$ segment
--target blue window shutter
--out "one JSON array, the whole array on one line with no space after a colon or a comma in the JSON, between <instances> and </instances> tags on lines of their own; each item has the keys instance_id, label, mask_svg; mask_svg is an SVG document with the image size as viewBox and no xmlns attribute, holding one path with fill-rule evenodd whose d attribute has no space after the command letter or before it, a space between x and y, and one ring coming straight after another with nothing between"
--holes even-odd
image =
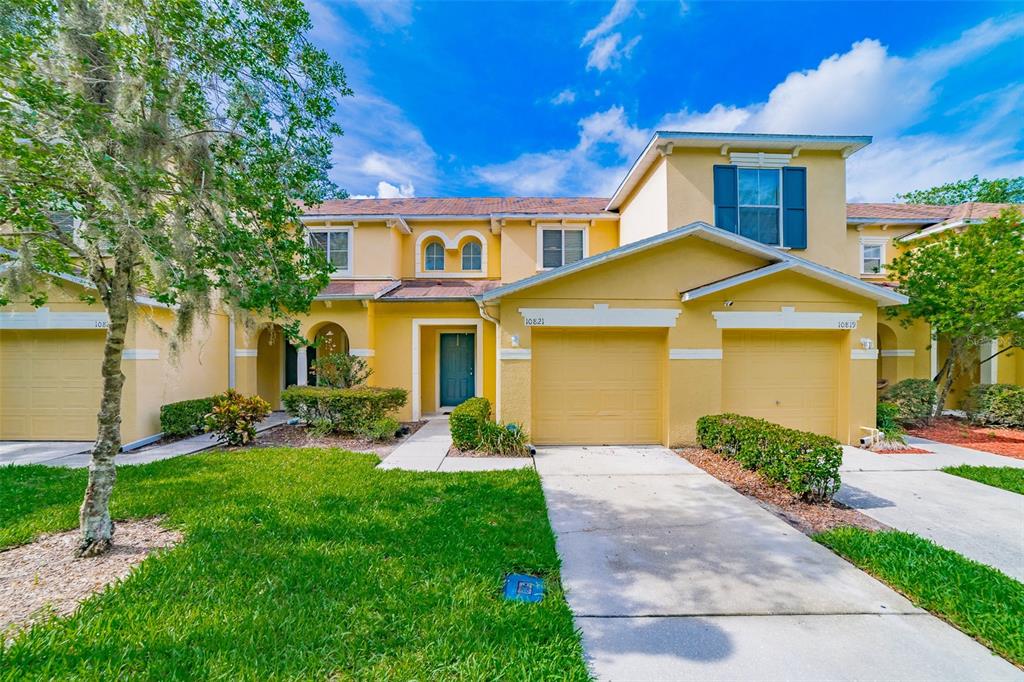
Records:
<instances>
[{"instance_id":1,"label":"blue window shutter","mask_svg":"<svg viewBox=\"0 0 1024 682\"><path fill-rule=\"evenodd\" d=\"M737 171L736 166L726 165L714 165L714 197L715 213L714 220L716 226L734 233L738 231L738 204Z\"/></svg>"},{"instance_id":2,"label":"blue window shutter","mask_svg":"<svg viewBox=\"0 0 1024 682\"><path fill-rule=\"evenodd\" d=\"M807 233L806 168L800 167L784 167L783 172L783 246L795 249L805 249L807 245Z\"/></svg>"}]
</instances>

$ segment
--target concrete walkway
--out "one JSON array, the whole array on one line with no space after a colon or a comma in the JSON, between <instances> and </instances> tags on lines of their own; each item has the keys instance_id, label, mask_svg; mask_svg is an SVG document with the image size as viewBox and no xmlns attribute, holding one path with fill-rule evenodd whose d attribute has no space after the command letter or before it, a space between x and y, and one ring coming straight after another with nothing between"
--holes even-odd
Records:
<instances>
[{"instance_id":1,"label":"concrete walkway","mask_svg":"<svg viewBox=\"0 0 1024 682\"><path fill-rule=\"evenodd\" d=\"M483 457L447 457L452 444L447 415L430 417L424 425L384 459L378 466L382 469L400 469L414 471L446 472L503 470L533 467L533 458Z\"/></svg>"},{"instance_id":2,"label":"concrete walkway","mask_svg":"<svg viewBox=\"0 0 1024 682\"><path fill-rule=\"evenodd\" d=\"M872 679L1022 679L1022 672L958 631L912 605L907 600L722 483L663 448L543 448L535 456L562 562L562 579L594 675L601 680Z\"/></svg>"},{"instance_id":3,"label":"concrete walkway","mask_svg":"<svg viewBox=\"0 0 1024 682\"><path fill-rule=\"evenodd\" d=\"M935 452L927 455L883 455L851 447L845 447L842 471L843 486L836 499L894 528L915 533L977 561L990 565L1024 583L1024 496L939 471L940 467L964 464L1024 468L1024 461L960 447L911 438L911 443L916 447Z\"/></svg>"},{"instance_id":4,"label":"concrete walkway","mask_svg":"<svg viewBox=\"0 0 1024 682\"><path fill-rule=\"evenodd\" d=\"M48 466L72 468L83 468L88 466L93 442L20 442L9 441L0 443L0 466L8 464L40 464ZM200 452L215 447L217 443L216 436L209 434L202 434L162 445L154 445L118 454L115 459L117 466L142 464ZM257 426L257 432L262 432L285 422L288 417L284 412L274 412Z\"/></svg>"}]
</instances>

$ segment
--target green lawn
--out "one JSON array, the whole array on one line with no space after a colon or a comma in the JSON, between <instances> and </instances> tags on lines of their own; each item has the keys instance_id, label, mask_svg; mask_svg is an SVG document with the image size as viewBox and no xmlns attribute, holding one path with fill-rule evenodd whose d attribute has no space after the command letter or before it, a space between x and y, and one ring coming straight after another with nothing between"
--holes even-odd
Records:
<instances>
[{"instance_id":1,"label":"green lawn","mask_svg":"<svg viewBox=\"0 0 1024 682\"><path fill-rule=\"evenodd\" d=\"M168 525L182 529L187 539L172 551L146 561L125 583L86 602L72 618L46 622L21 635L6 652L0 645L0 679L422 679L587 679L580 643L558 582L558 562L538 478L533 470L463 474L431 474L376 470L374 457L333 450L283 448L213 453L120 469L112 510L116 518L164 515ZM0 468L0 547L24 542L40 532L74 527L86 472L25 466ZM504 602L499 596L503 576L513 570L545 575L549 593L539 605Z\"/></svg>"},{"instance_id":2,"label":"green lawn","mask_svg":"<svg viewBox=\"0 0 1024 682\"><path fill-rule=\"evenodd\" d=\"M815 539L900 591L917 605L947 620L1018 665L1024 664L1024 585L997 570L973 561L918 536L898 531L874 532L846 527L815 535Z\"/></svg>"},{"instance_id":3,"label":"green lawn","mask_svg":"<svg viewBox=\"0 0 1024 682\"><path fill-rule=\"evenodd\" d=\"M942 468L944 472L1024 495L1024 469L1017 468L962 465Z\"/></svg>"}]
</instances>

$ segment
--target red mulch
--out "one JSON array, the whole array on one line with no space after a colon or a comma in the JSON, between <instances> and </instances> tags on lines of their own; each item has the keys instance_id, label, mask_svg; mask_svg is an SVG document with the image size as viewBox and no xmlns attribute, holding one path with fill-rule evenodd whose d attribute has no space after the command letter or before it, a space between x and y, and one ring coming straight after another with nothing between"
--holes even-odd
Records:
<instances>
[{"instance_id":1,"label":"red mulch","mask_svg":"<svg viewBox=\"0 0 1024 682\"><path fill-rule=\"evenodd\" d=\"M933 452L908 446L902 448L879 450L873 450L871 451L877 454L934 454Z\"/></svg>"},{"instance_id":2,"label":"red mulch","mask_svg":"<svg viewBox=\"0 0 1024 682\"><path fill-rule=\"evenodd\" d=\"M970 448L1019 459L1024 459L1024 430L1018 429L973 425L963 420L947 417L934 419L929 425L908 429L908 433L914 436L949 444Z\"/></svg>"},{"instance_id":3,"label":"red mulch","mask_svg":"<svg viewBox=\"0 0 1024 682\"><path fill-rule=\"evenodd\" d=\"M745 469L737 462L712 451L699 448L684 448L675 451L682 457L746 496L752 498L762 506L799 530L809 535L843 526L852 526L873 530L886 530L887 526L835 500L828 502L807 502L796 496L783 486L767 481L755 472Z\"/></svg>"}]
</instances>

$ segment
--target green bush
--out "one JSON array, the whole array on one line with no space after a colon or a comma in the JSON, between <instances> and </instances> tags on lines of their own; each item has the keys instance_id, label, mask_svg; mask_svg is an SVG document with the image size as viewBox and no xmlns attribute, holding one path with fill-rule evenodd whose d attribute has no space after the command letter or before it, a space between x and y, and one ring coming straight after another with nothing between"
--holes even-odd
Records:
<instances>
[{"instance_id":1,"label":"green bush","mask_svg":"<svg viewBox=\"0 0 1024 682\"><path fill-rule=\"evenodd\" d=\"M702 416L697 422L697 435L700 446L716 451L736 460L746 468L755 470L767 479L783 484L793 493L807 499L830 499L841 486L839 470L842 460L842 450L838 441L830 437L791 429L760 419L733 414Z\"/></svg>"},{"instance_id":2,"label":"green bush","mask_svg":"<svg viewBox=\"0 0 1024 682\"><path fill-rule=\"evenodd\" d=\"M1024 427L1024 387L1010 384L992 384L990 385L977 385L970 390L963 404L964 409L970 421L978 424L1017 427Z\"/></svg>"},{"instance_id":3,"label":"green bush","mask_svg":"<svg viewBox=\"0 0 1024 682\"><path fill-rule=\"evenodd\" d=\"M289 414L296 416L323 432L346 433L361 433L372 428L373 424L406 404L407 392L400 388L377 388L373 387L341 388L302 386L293 386L282 392L282 403Z\"/></svg>"},{"instance_id":4,"label":"green bush","mask_svg":"<svg viewBox=\"0 0 1024 682\"><path fill-rule=\"evenodd\" d=\"M902 425L909 426L919 425L930 420L937 399L935 382L927 379L904 379L885 391L884 398L885 402L896 404L899 409L898 420Z\"/></svg>"},{"instance_id":5,"label":"green bush","mask_svg":"<svg viewBox=\"0 0 1024 682\"><path fill-rule=\"evenodd\" d=\"M491 406L488 400L482 397L475 397L465 401L452 410L449 421L450 429L454 445L459 449L466 451L478 449L481 444L481 433L490 416Z\"/></svg>"},{"instance_id":6,"label":"green bush","mask_svg":"<svg viewBox=\"0 0 1024 682\"><path fill-rule=\"evenodd\" d=\"M529 455L528 434L519 423L504 424L487 420L480 429L480 441L478 449L497 455L515 457L523 457Z\"/></svg>"},{"instance_id":7,"label":"green bush","mask_svg":"<svg viewBox=\"0 0 1024 682\"><path fill-rule=\"evenodd\" d=\"M166 437L180 437L196 435L203 432L205 417L213 410L213 398L199 398L162 405L160 409L160 422L162 434Z\"/></svg>"},{"instance_id":8,"label":"green bush","mask_svg":"<svg viewBox=\"0 0 1024 682\"><path fill-rule=\"evenodd\" d=\"M316 357L312 364L312 371L316 378L316 385L321 387L348 388L362 386L371 375L373 371L363 358L350 355L346 353L334 353Z\"/></svg>"},{"instance_id":9,"label":"green bush","mask_svg":"<svg viewBox=\"0 0 1024 682\"><path fill-rule=\"evenodd\" d=\"M388 441L395 438L396 434L401 426L398 420L390 416L386 416L374 420L359 431L359 435L369 440L376 441Z\"/></svg>"},{"instance_id":10,"label":"green bush","mask_svg":"<svg viewBox=\"0 0 1024 682\"><path fill-rule=\"evenodd\" d=\"M212 411L205 418L205 429L216 434L220 442L234 446L245 445L255 440L257 425L272 412L270 405L259 396L245 396L230 388L224 393L214 397Z\"/></svg>"},{"instance_id":11,"label":"green bush","mask_svg":"<svg viewBox=\"0 0 1024 682\"><path fill-rule=\"evenodd\" d=\"M876 426L882 433L886 440L894 441L899 439L901 442L905 433L899 422L900 409L898 405L888 402L879 402L876 407Z\"/></svg>"}]
</instances>

